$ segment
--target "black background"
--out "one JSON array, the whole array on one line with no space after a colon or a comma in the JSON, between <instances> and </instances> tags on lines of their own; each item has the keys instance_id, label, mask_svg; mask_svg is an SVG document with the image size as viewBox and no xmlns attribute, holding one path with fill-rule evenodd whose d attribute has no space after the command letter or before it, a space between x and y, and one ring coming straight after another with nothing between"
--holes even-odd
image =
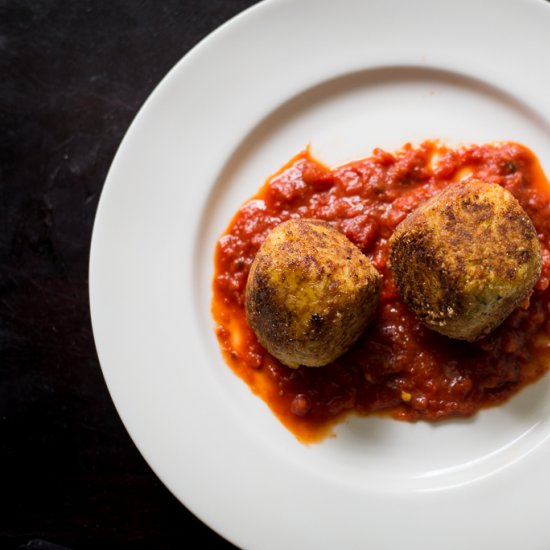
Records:
<instances>
[{"instance_id":1,"label":"black background","mask_svg":"<svg viewBox=\"0 0 550 550\"><path fill-rule=\"evenodd\" d=\"M96 355L89 315L88 282L89 243L97 204L109 166L127 128L149 94L165 74L196 43L229 18L256 2L252 0L13 0L0 0L0 327L0 548L46 548L53 544L75 549L118 548L176 549L197 547L233 548L185 509L156 478L132 443L119 418L107 390Z\"/></svg>"}]
</instances>

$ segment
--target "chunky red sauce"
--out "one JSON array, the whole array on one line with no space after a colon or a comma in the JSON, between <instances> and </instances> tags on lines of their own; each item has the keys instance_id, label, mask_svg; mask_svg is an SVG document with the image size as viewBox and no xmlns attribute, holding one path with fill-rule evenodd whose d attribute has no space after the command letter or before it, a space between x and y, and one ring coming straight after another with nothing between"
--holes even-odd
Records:
<instances>
[{"instance_id":1,"label":"chunky red sauce","mask_svg":"<svg viewBox=\"0 0 550 550\"><path fill-rule=\"evenodd\" d=\"M432 421L452 416L470 416L481 408L502 403L525 385L538 379L550 367L550 186L532 152L519 144L505 143L451 149L430 140L417 147L407 145L395 154L376 149L370 157L331 170L314 159L307 150L299 154L267 181L257 194L241 207L220 239L215 254L213 312L218 340L227 363L269 406L282 423L303 442L316 441L327 435L334 423L350 412L363 415L386 410L396 419ZM474 344L451 340L425 328L401 301L387 266L389 239L396 225L421 203L449 184L470 174L481 179L502 185L516 197L531 218L538 232L543 254L542 273L528 304L518 309L489 336ZM269 231L282 221L295 216L324 219L341 231L372 260L384 279L377 315L363 336L351 350L326 367L291 369L282 365L261 347L246 321L244 306L244 291L249 269L256 252Z\"/></svg>"}]
</instances>

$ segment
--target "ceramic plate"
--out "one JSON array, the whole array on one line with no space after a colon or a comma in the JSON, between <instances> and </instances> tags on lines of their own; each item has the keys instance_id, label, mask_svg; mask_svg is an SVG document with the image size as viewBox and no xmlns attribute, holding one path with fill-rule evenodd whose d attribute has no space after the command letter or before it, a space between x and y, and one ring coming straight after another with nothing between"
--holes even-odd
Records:
<instances>
[{"instance_id":1,"label":"ceramic plate","mask_svg":"<svg viewBox=\"0 0 550 550\"><path fill-rule=\"evenodd\" d=\"M470 420L413 424L378 418L351 418L337 427L334 437L308 447L298 442L223 361L216 340L210 310L214 244L238 207L278 168L308 144L321 161L333 165L370 154L374 147L396 148L432 138L453 145L501 140L517 140L532 149L550 174L550 72L546 56L550 50L550 4L542 0L417 0L413 1L381 0L265 0L222 26L181 60L157 87L132 124L114 160L102 194L93 234L90 270L91 313L98 352L108 387L129 433L155 472L186 507L233 544L248 550L304 550L421 548L425 550L547 549L550 538L547 503L550 492L550 377L546 377L499 408L485 410Z\"/></svg>"}]
</instances>

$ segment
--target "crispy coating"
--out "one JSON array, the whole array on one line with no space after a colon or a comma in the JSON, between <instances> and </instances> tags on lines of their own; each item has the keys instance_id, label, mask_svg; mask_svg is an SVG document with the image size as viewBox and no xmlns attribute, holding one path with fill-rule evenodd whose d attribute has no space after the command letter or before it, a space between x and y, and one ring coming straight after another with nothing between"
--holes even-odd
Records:
<instances>
[{"instance_id":1,"label":"crispy coating","mask_svg":"<svg viewBox=\"0 0 550 550\"><path fill-rule=\"evenodd\" d=\"M323 221L308 219L293 219L282 223L270 232L254 259L246 286L246 312L248 321L263 346L284 364L294 368L301 365L313 367L322 366L332 362L355 342L373 317L378 301L380 286L380 275L365 255L341 233Z\"/></svg>"},{"instance_id":2,"label":"crispy coating","mask_svg":"<svg viewBox=\"0 0 550 550\"><path fill-rule=\"evenodd\" d=\"M500 185L473 180L454 183L412 212L396 229L390 241L390 266L402 298L415 314L430 328L452 338L475 341L489 334L529 295L541 272L541 253L536 231L529 217L514 197Z\"/></svg>"}]
</instances>

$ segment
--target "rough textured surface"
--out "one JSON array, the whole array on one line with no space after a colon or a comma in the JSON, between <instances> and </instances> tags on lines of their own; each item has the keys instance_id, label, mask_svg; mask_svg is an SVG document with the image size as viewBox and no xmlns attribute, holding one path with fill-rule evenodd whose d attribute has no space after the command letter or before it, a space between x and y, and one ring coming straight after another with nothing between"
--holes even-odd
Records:
<instances>
[{"instance_id":1,"label":"rough textured surface","mask_svg":"<svg viewBox=\"0 0 550 550\"><path fill-rule=\"evenodd\" d=\"M301 365L314 367L328 364L348 349L357 339L371 320L377 305L380 287L380 276L367 257L341 233L325 222L305 219L282 222L268 236L256 256L249 275L246 290L246 308L248 321L264 347L287 366L296 367Z\"/></svg>"},{"instance_id":2,"label":"rough textured surface","mask_svg":"<svg viewBox=\"0 0 550 550\"><path fill-rule=\"evenodd\" d=\"M486 335L499 325L528 295L540 274L541 256L536 232L530 219L514 197L499 185L470 180L453 184L419 207L398 226L391 239L390 265L403 300L428 327L452 338L474 341Z\"/></svg>"},{"instance_id":3,"label":"rough textured surface","mask_svg":"<svg viewBox=\"0 0 550 550\"><path fill-rule=\"evenodd\" d=\"M161 78L196 43L230 17L252 4L254 0L141 0L83 1L39 0L0 1L0 125L3 134L0 155L0 439L2 507L0 518L0 548L47 548L47 542L73 549L170 549L197 546L209 548L233 548L186 510L154 475L130 440L109 397L96 355L88 311L88 256L93 219L104 180L117 148L133 117Z\"/></svg>"}]
</instances>

